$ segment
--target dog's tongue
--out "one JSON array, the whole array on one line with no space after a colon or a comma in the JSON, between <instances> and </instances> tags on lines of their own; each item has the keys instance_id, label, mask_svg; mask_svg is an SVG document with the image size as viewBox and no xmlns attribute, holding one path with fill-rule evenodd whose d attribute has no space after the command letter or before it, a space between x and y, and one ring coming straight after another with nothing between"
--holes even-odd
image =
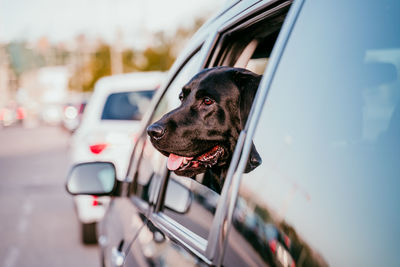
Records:
<instances>
[{"instance_id":1,"label":"dog's tongue","mask_svg":"<svg viewBox=\"0 0 400 267\"><path fill-rule=\"evenodd\" d=\"M184 157L179 156L171 153L168 158L168 160L167 165L168 169L173 171L179 168L183 161L184 161Z\"/></svg>"}]
</instances>

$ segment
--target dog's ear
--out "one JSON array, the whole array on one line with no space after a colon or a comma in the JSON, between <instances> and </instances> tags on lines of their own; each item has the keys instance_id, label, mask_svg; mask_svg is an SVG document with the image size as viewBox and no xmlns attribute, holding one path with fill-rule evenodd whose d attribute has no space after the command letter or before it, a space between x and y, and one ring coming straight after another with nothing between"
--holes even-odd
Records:
<instances>
[{"instance_id":1,"label":"dog's ear","mask_svg":"<svg viewBox=\"0 0 400 267\"><path fill-rule=\"evenodd\" d=\"M236 68L232 71L234 72L233 79L235 83L239 89L240 93L240 112L239 110L240 126L242 130L245 126L254 98L261 80L262 76L254 73L248 70L239 68ZM245 171L247 173L253 170L262 163L261 158L256 149L253 142L248 160Z\"/></svg>"},{"instance_id":2,"label":"dog's ear","mask_svg":"<svg viewBox=\"0 0 400 267\"><path fill-rule=\"evenodd\" d=\"M242 130L245 125L256 93L261 80L262 76L254 73L248 70L240 68L233 68L233 80L240 92L240 100L239 98L240 108L239 114L240 122L240 126Z\"/></svg>"}]
</instances>

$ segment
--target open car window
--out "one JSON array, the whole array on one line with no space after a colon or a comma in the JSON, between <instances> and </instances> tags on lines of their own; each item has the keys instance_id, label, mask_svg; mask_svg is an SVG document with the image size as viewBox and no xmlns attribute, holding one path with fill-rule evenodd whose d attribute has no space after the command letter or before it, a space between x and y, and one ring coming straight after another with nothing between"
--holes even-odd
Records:
<instances>
[{"instance_id":1,"label":"open car window","mask_svg":"<svg viewBox=\"0 0 400 267\"><path fill-rule=\"evenodd\" d=\"M169 172L168 181L161 191L160 200L161 202L158 210L158 214L165 222L168 227L175 228L174 232L185 236L188 232L192 240L200 249L205 248L207 244L220 198L221 188L218 190L209 186L210 175L204 173L189 177L179 176L173 172ZM220 35L209 61L207 67L220 66L226 66L246 68L258 74L262 74L267 65L270 54L286 15L289 8L287 4L273 12L267 10L263 16L249 24L247 22L241 25L236 25ZM185 196L181 198L177 197L178 194Z\"/></svg>"},{"instance_id":2,"label":"open car window","mask_svg":"<svg viewBox=\"0 0 400 267\"><path fill-rule=\"evenodd\" d=\"M162 178L164 178L167 172L166 167L166 157L163 155L153 147L147 136L142 139L143 140L139 140L142 148L137 173L136 173L131 192L134 199L139 199L142 206L147 207L153 190L157 190L157 186L160 184ZM166 90L152 115L151 123L159 119L164 114L178 106L180 102L178 96L183 85L198 71L199 59L199 52L197 51L185 64Z\"/></svg>"}]
</instances>

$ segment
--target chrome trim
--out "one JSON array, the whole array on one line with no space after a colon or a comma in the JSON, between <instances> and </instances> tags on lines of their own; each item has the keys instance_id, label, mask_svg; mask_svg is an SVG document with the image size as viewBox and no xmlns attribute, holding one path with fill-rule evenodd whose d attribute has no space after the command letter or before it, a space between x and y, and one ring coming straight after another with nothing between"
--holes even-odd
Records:
<instances>
[{"instance_id":1,"label":"chrome trim","mask_svg":"<svg viewBox=\"0 0 400 267\"><path fill-rule=\"evenodd\" d=\"M207 240L199 236L183 226L174 220L165 215L161 213L155 213L150 215L151 221L172 239L181 244L187 249L189 250L207 264L213 263L205 256L205 250L207 246Z\"/></svg>"},{"instance_id":2,"label":"chrome trim","mask_svg":"<svg viewBox=\"0 0 400 267\"><path fill-rule=\"evenodd\" d=\"M275 4L280 1L284 2L283 3L279 5L280 6L285 3L287 2L291 2L292 0L283 1L281 0L271 0L267 1L260 1L251 3L248 7L237 14L232 15L229 19L220 24L219 31L218 30L219 33L228 32L235 28L237 26L241 25L240 21L247 25L247 21L244 21L246 17L250 16L255 13L260 12L262 12L262 13L256 16L258 19L260 15L266 15L264 14L266 13L261 11L267 8L266 12L269 12L269 10L275 10L278 6L275 7L270 9L268 9L270 6Z\"/></svg>"},{"instance_id":3,"label":"chrome trim","mask_svg":"<svg viewBox=\"0 0 400 267\"><path fill-rule=\"evenodd\" d=\"M221 229L226 231L220 236L224 237L228 234L232 225L232 217L243 172L246 166L249 153L252 146L252 141L262 110L276 71L290 35L305 0L295 0L289 11L273 49L268 66L260 83L259 89L255 97L255 102L251 110L244 130L247 134L242 151L243 156L240 160L232 180L233 180L231 193L229 203L228 213L221 225ZM226 248L227 240L226 237L223 241L223 245L221 253L215 263L217 266L221 266L223 262L223 258ZM226 227L222 229L222 227L226 222ZM231 165L230 170L233 168Z\"/></svg>"},{"instance_id":4,"label":"chrome trim","mask_svg":"<svg viewBox=\"0 0 400 267\"><path fill-rule=\"evenodd\" d=\"M163 85L155 94L147 110L142 119L139 131L138 130L139 135L138 140L142 140L135 143L134 147L133 147L127 170L125 177L125 181L130 182L134 181L134 176L137 170L137 164L133 164L135 161L136 157L140 157L142 153L138 156L136 156L137 144L141 142L143 147L145 140L143 140L144 136L146 133L146 129L154 113L154 108L158 105L166 91L169 87L180 71L195 54L204 51L204 40L208 39L209 35L205 35L204 39L200 40L194 40L199 43L194 45L194 49L190 49L176 60L172 67L170 71L168 71L168 75Z\"/></svg>"},{"instance_id":5,"label":"chrome trim","mask_svg":"<svg viewBox=\"0 0 400 267\"><path fill-rule=\"evenodd\" d=\"M141 212L146 213L146 210L147 212L149 208L149 204L142 199L136 195L133 195L129 196L130 201L141 211Z\"/></svg>"},{"instance_id":6,"label":"chrome trim","mask_svg":"<svg viewBox=\"0 0 400 267\"><path fill-rule=\"evenodd\" d=\"M223 244L221 241L225 239L221 237L221 233L223 233L223 227L226 210L228 206L228 196L235 170L240 158L242 148L244 144L246 134L243 130L240 134L236 145L235 152L232 158L224 184L214 217L214 221L210 230L208 238L208 245L206 250L206 254L207 258L212 259L214 264L217 254L217 250L221 248Z\"/></svg>"},{"instance_id":7,"label":"chrome trim","mask_svg":"<svg viewBox=\"0 0 400 267\"><path fill-rule=\"evenodd\" d=\"M246 164L251 145L251 138L254 134L256 123L259 119L261 110L278 63L292 27L295 21L303 0L295 0L288 14L272 52L269 65L260 84L260 88L268 88L257 92L254 105L250 112L248 120L244 131L240 133L227 175L208 238L208 241L192 232L167 216L161 213L153 213L149 208L147 213L153 223L169 236L172 239L180 243L207 264L214 264L221 265L227 240L226 235L230 230L233 210L236 199L241 177ZM213 28L208 30L208 33L195 40L196 45L194 49L186 50L183 56L179 57L169 72L166 82L162 88L158 91L150 105L149 110L144 116L140 131L140 138L143 142L146 128L150 121L155 108L168 88L179 72L196 53L200 53L200 59L198 66L199 71L212 61L209 54L216 52L210 49L218 49L218 44L221 32L225 31L253 13L266 8L271 4L276 3L275 1L253 3L241 13L230 16L228 20L219 22L215 22ZM133 181L137 168L132 162L138 157L136 153L132 153L126 177L126 181ZM160 184L160 188L159 192L154 192L155 195L160 194L168 179L165 175ZM161 200L159 196L152 196L157 198L157 206ZM241 154L246 155L241 158ZM256 115L255 119L251 118ZM261 15L265 16L265 12ZM223 226L227 223L226 227Z\"/></svg>"},{"instance_id":8,"label":"chrome trim","mask_svg":"<svg viewBox=\"0 0 400 267\"><path fill-rule=\"evenodd\" d=\"M126 254L125 253L120 251L115 247L113 247L111 251L111 258L112 266L115 267L122 267L124 263L126 256Z\"/></svg>"},{"instance_id":9,"label":"chrome trim","mask_svg":"<svg viewBox=\"0 0 400 267\"><path fill-rule=\"evenodd\" d=\"M216 54L218 54L217 49L221 48L220 47L219 42L220 38L220 34L216 31L218 30L216 29L213 35L210 39L209 49L207 50L207 54L203 61L202 66L202 68L208 68L212 66L215 61ZM211 56L212 53L212 58Z\"/></svg>"},{"instance_id":10,"label":"chrome trim","mask_svg":"<svg viewBox=\"0 0 400 267\"><path fill-rule=\"evenodd\" d=\"M204 63L205 67L213 66L216 64L216 60L221 48L221 36L230 32L235 31L237 27L242 27L254 23L254 19L259 19L264 17L286 6L290 5L293 0L282 1L283 0L272 0L268 1L254 1L250 3L247 3L247 5L244 9L234 10L236 4L239 9L244 5L244 1L239 1L228 10L224 15L217 18L219 21L213 23L218 24L215 28L215 34L213 44L213 49L208 49L208 54ZM246 17L248 17L255 13L260 12L265 9L266 9L280 1L283 2L277 6L263 12L248 21L244 21ZM209 57L212 52L213 56ZM239 3L242 5L237 5Z\"/></svg>"},{"instance_id":11,"label":"chrome trim","mask_svg":"<svg viewBox=\"0 0 400 267\"><path fill-rule=\"evenodd\" d=\"M288 1L284 1L280 4L272 8L268 9L268 7L274 4L279 1L273 1L266 3L258 3L253 6L253 7L246 11L247 14L242 16L251 16L253 13L262 12L256 16L251 18L251 19L244 21L243 21L243 17L239 18L225 26L224 28L220 29L219 33L236 31L238 27L239 28L242 28L255 23L263 19L267 16L271 15L278 11L282 10L282 8L286 7L292 4L292 0L286 0ZM263 9L267 9L263 13L262 11ZM238 24L232 28L231 27L236 24ZM244 23L240 23L242 20L243 22Z\"/></svg>"},{"instance_id":12,"label":"chrome trim","mask_svg":"<svg viewBox=\"0 0 400 267\"><path fill-rule=\"evenodd\" d=\"M178 58L169 72L169 74L164 86L157 91L149 107L142 120L140 128L138 132L139 134L138 140L133 147L127 170L125 181L133 184L139 167L139 159L142 155L146 138L146 129L154 113L155 109L170 86L181 70L198 52L199 54L198 70L202 70L202 63L201 59L204 58L204 54L209 51L204 49L208 47L205 44L209 38L210 34L205 34L203 39L199 38L195 40L197 43L194 49L187 49L188 51ZM156 190L150 192L149 199L157 202L152 204L145 210L141 210L147 213L152 211L151 210L152 205L156 206L159 201L159 192ZM163 175L160 184L156 186L161 189L164 184L167 175ZM132 193L129 191L128 195Z\"/></svg>"}]
</instances>

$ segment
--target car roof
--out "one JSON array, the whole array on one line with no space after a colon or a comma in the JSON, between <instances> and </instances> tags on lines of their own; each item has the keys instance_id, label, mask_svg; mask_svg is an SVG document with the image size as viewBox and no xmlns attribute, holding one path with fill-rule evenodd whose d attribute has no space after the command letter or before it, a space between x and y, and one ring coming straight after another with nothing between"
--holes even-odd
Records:
<instances>
[{"instance_id":1,"label":"car roof","mask_svg":"<svg viewBox=\"0 0 400 267\"><path fill-rule=\"evenodd\" d=\"M96 83L94 92L101 91L105 93L109 92L126 91L134 91L153 90L159 87L163 82L166 76L166 73L157 71L152 71L150 72L137 72L133 73L119 74L111 76L103 77Z\"/></svg>"},{"instance_id":2,"label":"car roof","mask_svg":"<svg viewBox=\"0 0 400 267\"><path fill-rule=\"evenodd\" d=\"M86 129L92 127L94 124L99 123L102 111L107 98L110 94L114 93L123 92L140 91L155 90L163 83L167 73L161 72L156 72L139 72L114 75L101 78L96 84L94 92L89 100L84 112L81 125L76 132L85 132L81 129Z\"/></svg>"}]
</instances>

